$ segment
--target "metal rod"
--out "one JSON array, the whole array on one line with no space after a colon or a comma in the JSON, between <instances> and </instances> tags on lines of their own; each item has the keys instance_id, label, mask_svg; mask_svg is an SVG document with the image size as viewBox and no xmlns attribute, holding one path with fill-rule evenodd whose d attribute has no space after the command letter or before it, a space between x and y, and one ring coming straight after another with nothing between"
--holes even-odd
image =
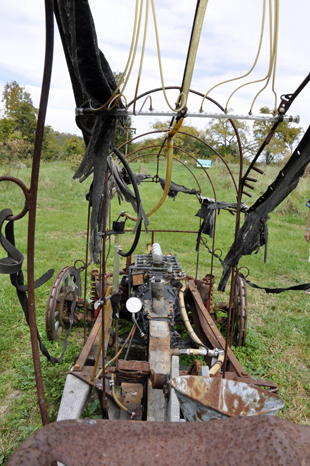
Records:
<instances>
[{"instance_id":1,"label":"metal rod","mask_svg":"<svg viewBox=\"0 0 310 466\"><path fill-rule=\"evenodd\" d=\"M104 304L102 306L102 366L103 370L102 381L102 404L103 412L107 410L107 399L105 387L105 311L104 313L105 305L105 301L104 297L105 295L104 291L105 287L106 265L105 249L106 235L107 206L108 177L108 168L106 163L106 168L104 190L104 199L103 220L103 224L102 249L102 263L101 294L101 298Z\"/></svg>"},{"instance_id":2,"label":"metal rod","mask_svg":"<svg viewBox=\"0 0 310 466\"><path fill-rule=\"evenodd\" d=\"M38 398L42 422L44 426L49 423L43 384L38 345L35 306L34 279L34 252L36 212L39 170L46 112L50 85L53 57L53 37L54 33L53 24L53 0L45 0L46 41L45 50L45 60L40 102L35 139L32 169L29 206L28 231L27 252L27 263L28 297L29 322L32 352Z\"/></svg>"},{"instance_id":3,"label":"metal rod","mask_svg":"<svg viewBox=\"0 0 310 466\"><path fill-rule=\"evenodd\" d=\"M282 115L271 115L267 117L262 115L247 115L218 113L198 112L187 112L185 117L192 118L207 118L212 119L235 120L247 120L256 121L277 122L281 122L281 121L299 124L300 122L300 115L285 115L282 120ZM156 116L161 117L172 117L176 115L175 112L155 111L148 111L136 113L123 109L118 109L113 112L108 110L103 110L95 113L101 113L109 115L132 116L142 116L152 118ZM78 114L84 114L86 115L92 113L85 109L77 109L80 113ZM126 141L125 145L131 141Z\"/></svg>"},{"instance_id":4,"label":"metal rod","mask_svg":"<svg viewBox=\"0 0 310 466\"><path fill-rule=\"evenodd\" d=\"M87 289L87 275L88 257L89 237L89 232L90 212L90 201L88 204L87 229L86 249L85 258L85 267L84 272L85 270L84 285L84 346L86 343L86 320L88 309L87 301L86 297Z\"/></svg>"}]
</instances>

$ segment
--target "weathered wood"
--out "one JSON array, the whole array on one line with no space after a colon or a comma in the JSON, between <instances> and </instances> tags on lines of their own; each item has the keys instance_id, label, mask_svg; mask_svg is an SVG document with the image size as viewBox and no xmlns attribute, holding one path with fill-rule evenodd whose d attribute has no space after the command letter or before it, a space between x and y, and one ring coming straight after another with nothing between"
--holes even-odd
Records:
<instances>
[{"instance_id":1,"label":"weathered wood","mask_svg":"<svg viewBox=\"0 0 310 466\"><path fill-rule=\"evenodd\" d=\"M201 297L194 280L189 280L189 289L193 297L203 331L213 347L225 350L226 343L225 340L216 326L212 318L209 313L206 309L202 301ZM236 373L240 376L247 374L230 348L228 348L227 354L232 366Z\"/></svg>"},{"instance_id":2,"label":"weathered wood","mask_svg":"<svg viewBox=\"0 0 310 466\"><path fill-rule=\"evenodd\" d=\"M98 349L99 337L102 325L102 311L101 309L89 336L83 349L74 367L74 371L82 371L85 364L91 352L93 345L95 345ZM110 334L112 319L112 309L111 302L109 299L106 310L105 323L105 350L108 344Z\"/></svg>"}]
</instances>

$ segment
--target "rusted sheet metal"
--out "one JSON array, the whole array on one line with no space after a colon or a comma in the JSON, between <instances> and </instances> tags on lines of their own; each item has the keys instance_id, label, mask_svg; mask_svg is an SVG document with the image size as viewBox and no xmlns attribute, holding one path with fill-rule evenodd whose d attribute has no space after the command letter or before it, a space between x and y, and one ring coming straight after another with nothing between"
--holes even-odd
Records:
<instances>
[{"instance_id":1,"label":"rusted sheet metal","mask_svg":"<svg viewBox=\"0 0 310 466\"><path fill-rule=\"evenodd\" d=\"M170 351L170 336L168 322L151 320L149 324L149 357L150 369L153 369L156 373L165 374L170 374L170 362L171 358ZM161 390L152 389L152 385L151 380L148 380L147 403L147 421L165 421L165 413L166 401Z\"/></svg>"},{"instance_id":2,"label":"rusted sheet metal","mask_svg":"<svg viewBox=\"0 0 310 466\"><path fill-rule=\"evenodd\" d=\"M189 288L191 292L196 305L197 310L199 318L202 328L210 342L214 348L225 349L225 340L216 326L212 318L206 309L203 303L199 292L195 284L194 280L189 280ZM239 376L248 375L244 369L241 365L236 357L233 353L229 347L228 350L228 357L231 362L231 364Z\"/></svg>"},{"instance_id":3,"label":"rusted sheet metal","mask_svg":"<svg viewBox=\"0 0 310 466\"><path fill-rule=\"evenodd\" d=\"M225 378L229 380L233 380L237 382L243 382L253 386L256 386L267 389L276 394L279 390L277 386L274 382L267 380L255 378L253 378L249 376L242 377L238 377L235 372L226 372L225 374ZM211 376L217 378L222 378L224 373L218 372L215 374ZM182 375L187 375L185 374L179 374Z\"/></svg>"},{"instance_id":4,"label":"rusted sheet metal","mask_svg":"<svg viewBox=\"0 0 310 466\"><path fill-rule=\"evenodd\" d=\"M163 423L155 422L149 423L141 421L134 422L105 420L85 420L62 421L48 425L32 434L15 453L7 466L50 466L52 462L58 460L68 465L81 466L118 466L122 464L140 466L147 464L189 466L187 465L230 466L276 466L309 465L310 437L310 427L292 423L285 420L268 416L254 416L250 417L239 417L200 423Z\"/></svg>"},{"instance_id":5,"label":"rusted sheet metal","mask_svg":"<svg viewBox=\"0 0 310 466\"><path fill-rule=\"evenodd\" d=\"M250 386L242 382L237 382L225 379L191 376L177 377L169 382L174 389L178 397L185 420L193 422L198 421L208 421L225 417L244 416L251 416L264 414L273 416L284 407L284 402L279 396L269 391Z\"/></svg>"},{"instance_id":6,"label":"rusted sheet metal","mask_svg":"<svg viewBox=\"0 0 310 466\"><path fill-rule=\"evenodd\" d=\"M135 383L127 383L123 382L121 385L122 394L123 398L123 405L128 409L136 413L133 419L135 421L142 420L143 409L142 405L143 395L143 385ZM131 421L131 416L127 413L121 410L120 419Z\"/></svg>"},{"instance_id":7,"label":"rusted sheet metal","mask_svg":"<svg viewBox=\"0 0 310 466\"><path fill-rule=\"evenodd\" d=\"M136 361L118 360L116 365L116 369L117 379L120 380L134 382L145 380L148 378L150 370L150 364L145 361Z\"/></svg>"}]
</instances>

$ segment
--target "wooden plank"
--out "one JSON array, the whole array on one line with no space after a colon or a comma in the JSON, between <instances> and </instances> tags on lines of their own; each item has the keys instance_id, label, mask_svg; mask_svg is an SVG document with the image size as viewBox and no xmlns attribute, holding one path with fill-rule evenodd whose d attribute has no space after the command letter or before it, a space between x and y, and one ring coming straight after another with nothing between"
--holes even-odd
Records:
<instances>
[{"instance_id":1,"label":"wooden plank","mask_svg":"<svg viewBox=\"0 0 310 466\"><path fill-rule=\"evenodd\" d=\"M74 367L74 371L82 371L94 344L98 347L99 343L100 334L102 326L102 309L101 309L94 325L83 349ZM106 310L105 323L106 323L105 328L105 350L107 347L110 335L112 320L112 309L111 300L109 300L107 306Z\"/></svg>"},{"instance_id":2,"label":"wooden plank","mask_svg":"<svg viewBox=\"0 0 310 466\"><path fill-rule=\"evenodd\" d=\"M206 309L202 301L201 297L194 280L189 280L189 288L193 297L196 307L201 325L204 332L213 347L225 350L226 344L225 340L216 326L212 318L209 313ZM227 355L230 361L233 368L240 377L246 374L246 372L230 348L228 348Z\"/></svg>"}]
</instances>

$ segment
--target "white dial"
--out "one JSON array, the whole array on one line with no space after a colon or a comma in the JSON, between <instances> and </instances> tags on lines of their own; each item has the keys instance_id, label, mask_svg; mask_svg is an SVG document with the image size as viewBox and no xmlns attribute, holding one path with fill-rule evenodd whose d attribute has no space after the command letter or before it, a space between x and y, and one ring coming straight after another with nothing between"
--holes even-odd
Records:
<instances>
[{"instance_id":1,"label":"white dial","mask_svg":"<svg viewBox=\"0 0 310 466\"><path fill-rule=\"evenodd\" d=\"M132 297L128 299L126 303L126 307L128 311L134 314L140 311L142 307L142 303L140 299L136 297Z\"/></svg>"}]
</instances>

